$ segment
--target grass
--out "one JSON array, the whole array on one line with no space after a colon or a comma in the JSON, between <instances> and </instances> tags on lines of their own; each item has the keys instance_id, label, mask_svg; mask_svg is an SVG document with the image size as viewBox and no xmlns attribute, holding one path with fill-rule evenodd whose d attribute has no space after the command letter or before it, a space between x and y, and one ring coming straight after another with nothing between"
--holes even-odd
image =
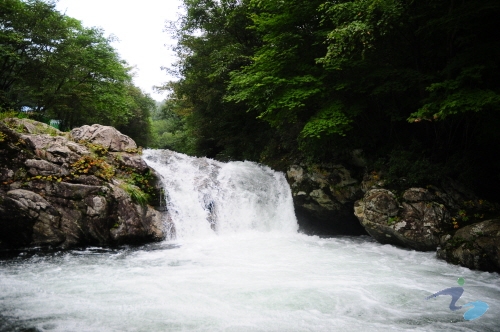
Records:
<instances>
[{"instance_id":1,"label":"grass","mask_svg":"<svg viewBox=\"0 0 500 332\"><path fill-rule=\"evenodd\" d=\"M148 204L150 198L148 194L144 193L140 188L132 184L125 182L124 182L119 186L129 194L133 201L142 206L144 206Z\"/></svg>"}]
</instances>

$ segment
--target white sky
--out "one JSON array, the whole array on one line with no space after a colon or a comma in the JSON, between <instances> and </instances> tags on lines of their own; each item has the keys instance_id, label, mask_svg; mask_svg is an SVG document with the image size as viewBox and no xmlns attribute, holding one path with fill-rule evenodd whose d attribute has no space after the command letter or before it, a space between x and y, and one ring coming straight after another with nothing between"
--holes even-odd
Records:
<instances>
[{"instance_id":1,"label":"white sky","mask_svg":"<svg viewBox=\"0 0 500 332\"><path fill-rule=\"evenodd\" d=\"M169 48L176 43L170 37L169 33L163 32L166 20L176 20L181 12L181 0L131 0L127 1L121 0L59 0L56 6L57 10L81 21L85 27L100 27L104 29L106 36L113 35L120 40L111 44L129 65L137 67L133 70L134 76L134 84L139 87L153 98L160 101L166 97L154 92L152 87L168 81L174 78L167 76L167 72L160 70L162 66L169 67L175 60L174 54Z\"/></svg>"}]
</instances>

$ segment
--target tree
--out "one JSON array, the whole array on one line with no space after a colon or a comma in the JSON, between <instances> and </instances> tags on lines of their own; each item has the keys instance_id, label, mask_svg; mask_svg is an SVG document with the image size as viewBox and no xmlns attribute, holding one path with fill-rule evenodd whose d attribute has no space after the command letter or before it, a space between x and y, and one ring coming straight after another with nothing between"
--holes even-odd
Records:
<instances>
[{"instance_id":1,"label":"tree","mask_svg":"<svg viewBox=\"0 0 500 332\"><path fill-rule=\"evenodd\" d=\"M258 0L233 1L185 0L187 12L179 29L179 83L171 85L174 96L187 116L189 129L198 140L198 153L215 156L223 152L240 159L239 151L248 151L248 140L253 138L244 130L259 131L260 160L271 149L276 158L306 158L310 161L330 162L355 149L362 148L373 162L387 168L398 163L398 159L408 159L398 165L422 165L418 182L433 181L438 177L423 176L439 168L444 174L485 183L479 174L500 174L500 163L492 158L491 149L500 143L500 135L496 129L500 123L500 85L497 79L500 69L500 34L496 28L500 2L493 0L433 0L413 1L391 0L340 0L336 1ZM409 168L401 166L394 174ZM481 172L485 164L491 169Z\"/></svg>"},{"instance_id":2,"label":"tree","mask_svg":"<svg viewBox=\"0 0 500 332\"><path fill-rule=\"evenodd\" d=\"M222 159L258 159L262 144L265 139L267 126L256 119L256 113L248 112L245 105L224 101L229 73L246 63L256 41L253 32L247 29L248 23L248 1L226 0L219 1L207 0L184 0L186 14L178 25L172 25L170 28L178 40L176 49L179 59L175 72L180 79L165 86L171 93L173 112L185 118L185 123L190 137L194 139L196 154Z\"/></svg>"},{"instance_id":3,"label":"tree","mask_svg":"<svg viewBox=\"0 0 500 332\"><path fill-rule=\"evenodd\" d=\"M148 112L143 112L145 96L138 97L140 93L132 85L132 80L127 64L119 58L117 53L110 44L112 40L104 37L102 29L83 27L79 21L57 12L53 3L40 0L5 0L0 5L0 107L6 109L31 110L38 119L53 118L61 120L63 128L69 129L76 126L95 123L132 128L131 121L138 122L138 108L147 120Z\"/></svg>"},{"instance_id":4,"label":"tree","mask_svg":"<svg viewBox=\"0 0 500 332\"><path fill-rule=\"evenodd\" d=\"M138 145L144 147L148 147L153 144L152 137L152 133L151 116L156 108L155 101L150 96L146 95L138 88L130 84L127 87L127 94L128 98L127 107L128 111L131 115L128 117L127 121L117 126L117 129L133 138Z\"/></svg>"}]
</instances>

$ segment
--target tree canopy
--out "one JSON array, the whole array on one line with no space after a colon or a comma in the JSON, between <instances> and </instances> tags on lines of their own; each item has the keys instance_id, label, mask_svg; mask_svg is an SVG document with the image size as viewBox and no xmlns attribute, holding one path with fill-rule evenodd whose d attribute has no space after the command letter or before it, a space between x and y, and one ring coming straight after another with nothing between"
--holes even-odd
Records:
<instances>
[{"instance_id":1,"label":"tree canopy","mask_svg":"<svg viewBox=\"0 0 500 332\"><path fill-rule=\"evenodd\" d=\"M167 86L176 104L172 111L186 119L187 128L196 142L196 153L233 158L247 158L277 164L283 159L332 162L355 149L363 149L373 168L385 169L386 173L421 184L444 175L457 177L479 187L500 181L500 164L492 152L500 142L498 129L500 102L500 38L496 23L500 13L500 2L493 0L430 0L414 1L392 0L313 0L309 1L287 0L184 0L186 15L170 28L179 37L177 70L180 80ZM414 170L416 164L423 170Z\"/></svg>"},{"instance_id":2,"label":"tree canopy","mask_svg":"<svg viewBox=\"0 0 500 332\"><path fill-rule=\"evenodd\" d=\"M105 37L101 29L83 27L81 22L58 12L52 2L37 0L5 0L0 3L0 107L5 110L11 109L29 111L39 118L51 118L61 120L64 128L96 123L120 127L128 134L135 138L148 132L149 123L143 125L141 129L132 129L140 122L149 121L149 113L154 106L154 102L133 85L128 65L121 59L111 45L112 39ZM139 138L142 144L147 144L147 138Z\"/></svg>"}]
</instances>

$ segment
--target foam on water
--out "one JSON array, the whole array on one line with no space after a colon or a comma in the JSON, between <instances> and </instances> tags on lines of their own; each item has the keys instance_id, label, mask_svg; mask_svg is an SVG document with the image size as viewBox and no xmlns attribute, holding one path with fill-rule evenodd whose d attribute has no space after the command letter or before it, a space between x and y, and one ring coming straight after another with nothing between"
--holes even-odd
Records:
<instances>
[{"instance_id":1,"label":"foam on water","mask_svg":"<svg viewBox=\"0 0 500 332\"><path fill-rule=\"evenodd\" d=\"M186 175L168 175L186 182L206 180L202 194L181 198L169 192L169 207L178 228L178 239L139 247L114 249L93 248L48 254L31 254L0 262L0 331L310 331L497 331L500 303L499 274L473 271L437 260L434 253L422 253L379 244L367 237L344 237L324 239L296 233L296 219L290 211L290 194L271 187L284 185L282 175L252 163L233 163L228 166L210 161L200 167L199 160L191 167L212 170L210 181L179 166ZM462 316L466 309L453 312L448 309L449 299L440 297L426 301L426 297L444 288L456 286L458 277L464 277L464 293L457 305L480 300L489 305L489 310L479 319L467 322ZM212 230L209 220L217 221L216 233ZM255 175L254 170L259 168L264 174ZM186 212L179 207L183 204L190 209ZM263 180L267 185L262 186L256 178ZM184 190L182 182L175 190ZM260 211L251 211L247 203ZM148 162L162 162L159 157ZM215 204L208 209L207 200ZM227 187L233 188L238 192L232 193ZM167 182L169 178L160 170Z\"/></svg>"},{"instance_id":2,"label":"foam on water","mask_svg":"<svg viewBox=\"0 0 500 332\"><path fill-rule=\"evenodd\" d=\"M298 227L293 208L292 197L284 175L269 168L252 162L237 162L223 163L205 158L195 158L166 150L145 150L143 159L161 175L164 183L167 200L167 208L176 227L178 239L185 239L202 238L250 230L259 231L277 231L283 233L295 233Z\"/></svg>"}]
</instances>

